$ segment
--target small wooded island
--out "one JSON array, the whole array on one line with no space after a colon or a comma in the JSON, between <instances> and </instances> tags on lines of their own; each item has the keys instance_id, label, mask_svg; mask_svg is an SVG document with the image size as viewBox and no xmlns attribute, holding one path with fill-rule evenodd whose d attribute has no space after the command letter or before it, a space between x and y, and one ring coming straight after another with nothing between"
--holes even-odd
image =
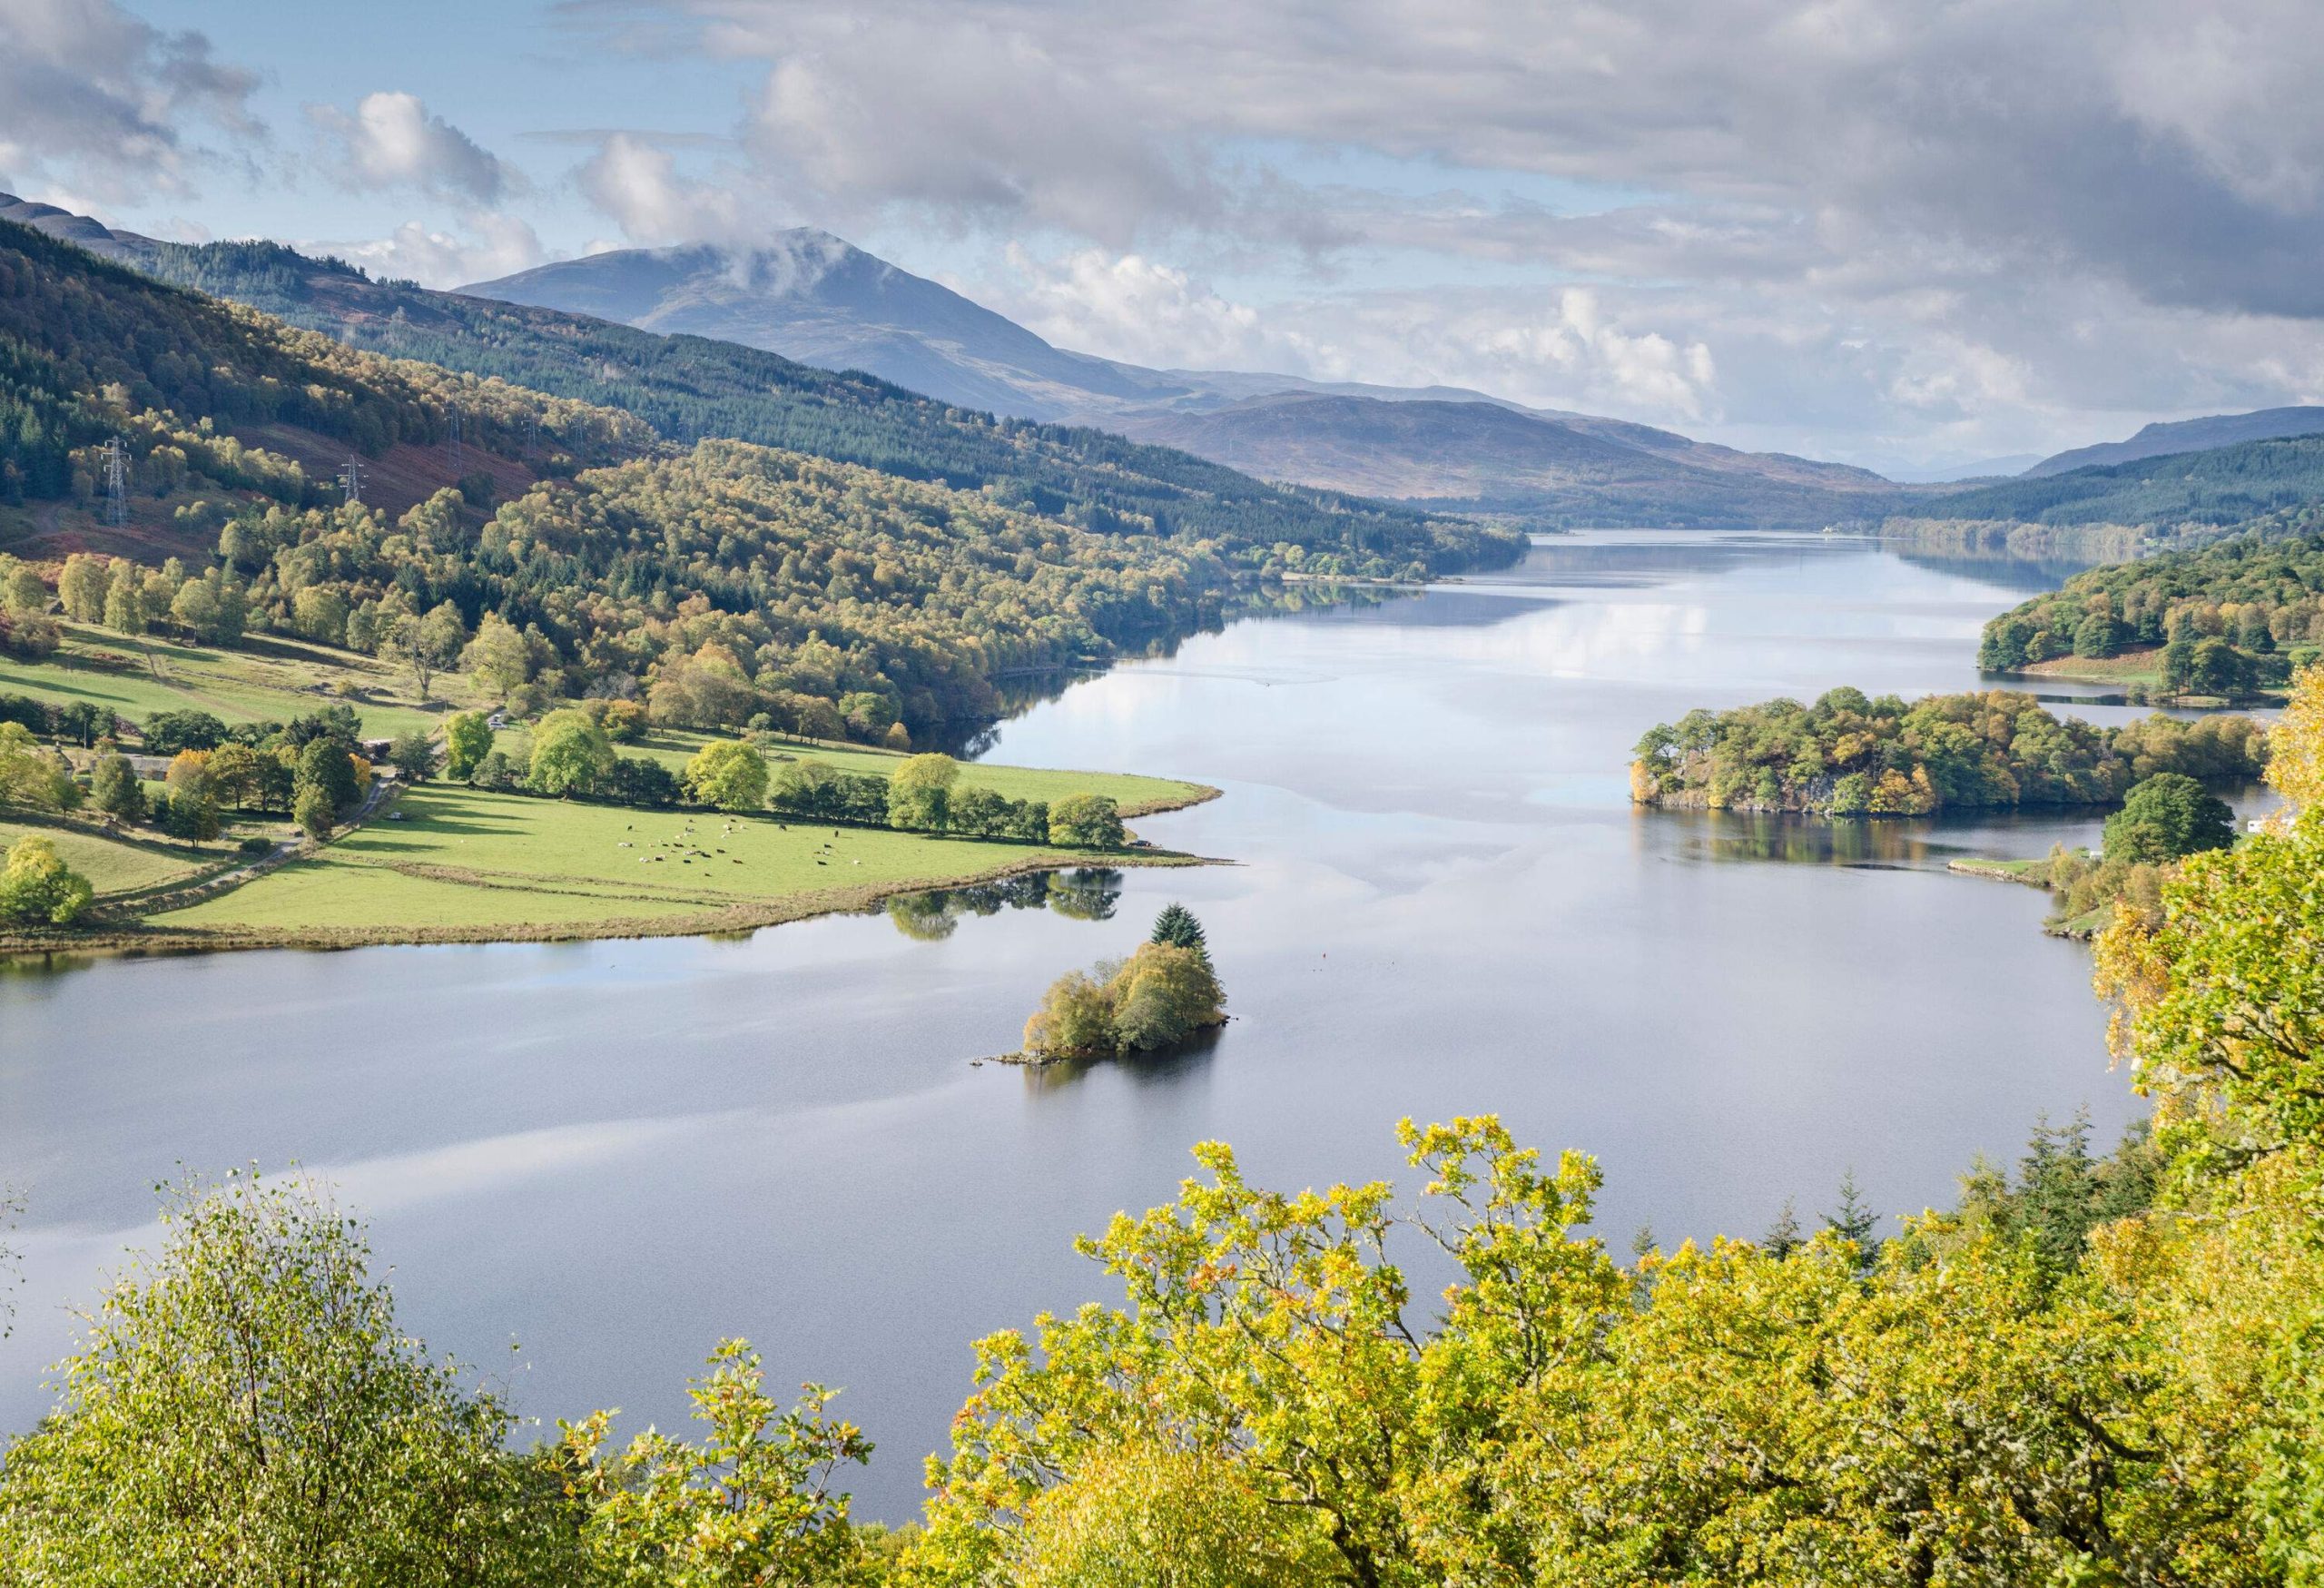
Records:
<instances>
[{"instance_id":1,"label":"small wooded island","mask_svg":"<svg viewBox=\"0 0 2324 1588\"><path fill-rule=\"evenodd\" d=\"M1915 703L1845 687L1828 691L1809 706L1784 698L1719 713L1699 709L1674 724L1657 725L1639 741L1631 768L1632 799L1645 805L1853 816L1925 815L1945 809L2102 804L2121 800L2140 781L2168 772L2204 780L2256 778L2267 764L2267 729L2247 715L2221 715L2187 723L2159 715L2114 728L2052 715L2032 695L1998 691L1927 696Z\"/></svg>"},{"instance_id":2,"label":"small wooded island","mask_svg":"<svg viewBox=\"0 0 2324 1588\"><path fill-rule=\"evenodd\" d=\"M1155 1051L1176 1046L1200 1031L1224 1024L1226 998L1209 958L1201 925L1184 906L1174 902L1159 912L1148 940L1124 960L1100 962L1094 972L1071 972L1053 983L1024 1030L1022 1060L1036 1063Z\"/></svg>"}]
</instances>

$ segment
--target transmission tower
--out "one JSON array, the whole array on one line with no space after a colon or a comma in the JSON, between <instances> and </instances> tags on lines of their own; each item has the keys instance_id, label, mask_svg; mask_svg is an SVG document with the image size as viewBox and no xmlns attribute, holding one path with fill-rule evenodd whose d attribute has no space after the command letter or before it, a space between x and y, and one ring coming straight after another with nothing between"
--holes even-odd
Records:
<instances>
[{"instance_id":1,"label":"transmission tower","mask_svg":"<svg viewBox=\"0 0 2324 1588\"><path fill-rule=\"evenodd\" d=\"M120 528L125 526L127 489L125 449L120 436L110 438L105 449L105 488L107 495L107 521L112 527Z\"/></svg>"},{"instance_id":2,"label":"transmission tower","mask_svg":"<svg viewBox=\"0 0 2324 1588\"><path fill-rule=\"evenodd\" d=\"M448 429L448 447L449 462L454 478L458 479L461 462L461 411L458 402L453 402L449 409Z\"/></svg>"},{"instance_id":3,"label":"transmission tower","mask_svg":"<svg viewBox=\"0 0 2324 1588\"><path fill-rule=\"evenodd\" d=\"M339 471L338 477L342 489L347 505L360 505L363 482L363 465L355 456L350 455Z\"/></svg>"}]
</instances>

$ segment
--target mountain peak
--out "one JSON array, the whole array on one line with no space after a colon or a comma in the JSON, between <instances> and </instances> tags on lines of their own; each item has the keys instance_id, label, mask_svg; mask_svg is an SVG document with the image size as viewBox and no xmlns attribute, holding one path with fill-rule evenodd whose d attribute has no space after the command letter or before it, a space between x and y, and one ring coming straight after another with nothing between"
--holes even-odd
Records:
<instances>
[{"instance_id":1,"label":"mountain peak","mask_svg":"<svg viewBox=\"0 0 2324 1588\"><path fill-rule=\"evenodd\" d=\"M44 202L28 200L0 191L0 219L26 226L59 240L70 242L108 258L120 259L152 242L140 234L111 229L97 220Z\"/></svg>"}]
</instances>

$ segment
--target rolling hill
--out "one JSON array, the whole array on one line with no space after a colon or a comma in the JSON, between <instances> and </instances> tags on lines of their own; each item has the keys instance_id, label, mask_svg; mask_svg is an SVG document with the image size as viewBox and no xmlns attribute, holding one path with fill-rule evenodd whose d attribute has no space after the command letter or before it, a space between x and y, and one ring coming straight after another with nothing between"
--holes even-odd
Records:
<instances>
[{"instance_id":1,"label":"rolling hill","mask_svg":"<svg viewBox=\"0 0 2324 1588\"><path fill-rule=\"evenodd\" d=\"M1897 498L1896 487L1869 473L1703 445L1673 434L1581 416L1557 416L1479 400L1395 399L1290 392L1249 399L1225 408L1121 419L1129 433L1201 454L1246 470L1452 510L1508 515L1541 524L1748 528L1815 527L1882 509Z\"/></svg>"}]
</instances>

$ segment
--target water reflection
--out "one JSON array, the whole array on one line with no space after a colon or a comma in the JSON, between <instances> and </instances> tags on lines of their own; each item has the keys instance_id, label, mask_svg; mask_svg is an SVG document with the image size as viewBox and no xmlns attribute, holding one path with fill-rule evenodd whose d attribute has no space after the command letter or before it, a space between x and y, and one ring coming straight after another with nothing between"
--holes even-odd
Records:
<instances>
[{"instance_id":1,"label":"water reflection","mask_svg":"<svg viewBox=\"0 0 2324 1588\"><path fill-rule=\"evenodd\" d=\"M1104 921L1112 918L1121 895L1122 873L1115 868L1082 868L1030 873L975 885L896 895L878 907L907 938L926 943L950 939L963 918L994 916L1006 910L1049 909L1075 921Z\"/></svg>"},{"instance_id":2,"label":"water reflection","mask_svg":"<svg viewBox=\"0 0 2324 1588\"><path fill-rule=\"evenodd\" d=\"M1769 813L1640 811L1640 822L1665 824L1673 830L1679 853L1689 858L1723 862L1769 862L1848 866L1926 867L1975 853L1968 846L1941 840L1946 824L1940 818L1863 819ZM1967 823L1955 823L1956 831L1973 831Z\"/></svg>"},{"instance_id":3,"label":"water reflection","mask_svg":"<svg viewBox=\"0 0 2324 1588\"><path fill-rule=\"evenodd\" d=\"M1220 1044L1224 1027L1202 1029L1173 1048L1105 1059L1071 1059L1023 1067L1027 1093L1038 1097L1054 1097L1072 1091L1093 1075L1103 1072L1127 1080L1133 1088L1165 1089L1181 1085L1197 1078L1211 1064Z\"/></svg>"},{"instance_id":4,"label":"water reflection","mask_svg":"<svg viewBox=\"0 0 2324 1588\"><path fill-rule=\"evenodd\" d=\"M1965 811L1919 817L1832 817L1805 814L1640 809L1635 819L1659 841L1650 845L1678 858L1714 862L1777 863L1851 867L1942 869L1952 860L2017 853L2031 844L2042 849L2059 839L2063 824L2082 814L2094 827L2103 810L2078 813L2053 810Z\"/></svg>"}]
</instances>

